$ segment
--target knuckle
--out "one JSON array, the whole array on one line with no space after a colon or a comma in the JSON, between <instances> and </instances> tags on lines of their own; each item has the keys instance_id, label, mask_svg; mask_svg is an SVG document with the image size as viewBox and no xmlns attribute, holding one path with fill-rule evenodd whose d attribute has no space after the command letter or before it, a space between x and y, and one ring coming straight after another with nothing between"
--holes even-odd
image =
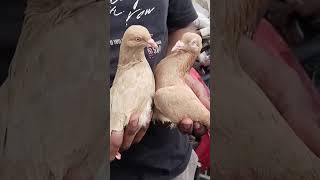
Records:
<instances>
[{"instance_id":1,"label":"knuckle","mask_svg":"<svg viewBox=\"0 0 320 180\"><path fill-rule=\"evenodd\" d=\"M112 142L112 145L114 149L119 149L121 147L122 143L118 141L114 141L116 142Z\"/></svg>"},{"instance_id":2,"label":"knuckle","mask_svg":"<svg viewBox=\"0 0 320 180\"><path fill-rule=\"evenodd\" d=\"M127 130L127 134L128 136L132 136L135 135L136 131L137 133L138 128L128 128Z\"/></svg>"},{"instance_id":3,"label":"knuckle","mask_svg":"<svg viewBox=\"0 0 320 180\"><path fill-rule=\"evenodd\" d=\"M123 150L128 150L130 148L131 144L132 143L127 143L129 144L125 144L120 148Z\"/></svg>"},{"instance_id":4,"label":"knuckle","mask_svg":"<svg viewBox=\"0 0 320 180\"><path fill-rule=\"evenodd\" d=\"M129 149L128 145L125 145L121 147L121 150L124 151Z\"/></svg>"}]
</instances>

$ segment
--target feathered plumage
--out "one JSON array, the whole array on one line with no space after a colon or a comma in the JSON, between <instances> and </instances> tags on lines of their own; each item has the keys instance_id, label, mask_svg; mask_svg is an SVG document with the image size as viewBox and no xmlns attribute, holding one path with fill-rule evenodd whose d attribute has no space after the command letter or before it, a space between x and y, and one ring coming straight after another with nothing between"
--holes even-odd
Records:
<instances>
[{"instance_id":1,"label":"feathered plumage","mask_svg":"<svg viewBox=\"0 0 320 180\"><path fill-rule=\"evenodd\" d=\"M144 48L151 46L155 48L157 47L149 32L145 27L138 25L133 25L127 29L123 36L120 50L118 66L114 81L110 91L110 135L113 130L118 131L122 131L129 121L132 114L135 113L140 113L139 122L139 126L145 126L150 118L152 108L153 98L155 90L155 82L153 73L144 53Z\"/></svg>"},{"instance_id":2,"label":"feathered plumage","mask_svg":"<svg viewBox=\"0 0 320 180\"><path fill-rule=\"evenodd\" d=\"M154 99L155 108L154 117L164 122L171 122L176 124L185 118L189 118L200 122L208 127L210 126L210 112L201 102L196 95L185 82L185 76L192 66L200 52L202 45L202 40L200 36L194 33L185 33L180 41L178 41L172 50L174 52L162 60L157 66L155 71L156 85L156 91Z\"/></svg>"}]
</instances>

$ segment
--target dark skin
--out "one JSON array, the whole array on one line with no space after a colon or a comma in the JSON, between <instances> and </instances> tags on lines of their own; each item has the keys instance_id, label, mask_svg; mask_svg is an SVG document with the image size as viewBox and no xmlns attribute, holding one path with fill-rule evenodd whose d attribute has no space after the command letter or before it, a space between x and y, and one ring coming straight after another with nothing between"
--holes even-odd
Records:
<instances>
[{"instance_id":1,"label":"dark skin","mask_svg":"<svg viewBox=\"0 0 320 180\"><path fill-rule=\"evenodd\" d=\"M118 152L122 152L130 148L131 144L135 144L140 142L144 136L149 126L152 115L150 117L149 124L145 127L138 127L138 123L140 114L133 114L130 119L128 124L125 128L123 132L112 132L112 135L110 137L110 161L114 159L117 156ZM206 108L210 110L210 97L207 93L205 87L198 81L193 78L189 75L185 75L185 81L188 85L194 92L200 100L205 106ZM195 121L189 118L185 118L177 125L180 131L186 134L193 134L199 137L205 134L207 131L206 127ZM169 54L171 49L175 44L182 36L186 32L196 32L196 28L191 24L186 27L176 30L169 33L169 38L168 49L167 54Z\"/></svg>"}]
</instances>

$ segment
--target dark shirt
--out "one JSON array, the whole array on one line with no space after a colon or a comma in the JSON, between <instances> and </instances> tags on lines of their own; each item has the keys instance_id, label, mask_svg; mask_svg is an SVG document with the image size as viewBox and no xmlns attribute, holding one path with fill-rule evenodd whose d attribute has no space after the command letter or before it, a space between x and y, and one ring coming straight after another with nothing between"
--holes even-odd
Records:
<instances>
[{"instance_id":1,"label":"dark shirt","mask_svg":"<svg viewBox=\"0 0 320 180\"><path fill-rule=\"evenodd\" d=\"M137 24L145 26L150 32L153 38L158 44L160 51L150 49L146 49L145 53L150 66L154 69L161 59L165 57L168 40L168 29L183 28L195 20L197 16L192 4L191 0L110 0L110 11L111 25L110 48L111 54L110 58L111 68L111 73L110 77L112 82L114 78L118 61L118 57L120 44L120 40L126 28L132 25ZM177 129L171 129L166 126L151 123L147 133L139 144L131 146L130 149L122 153L122 160L111 163L111 180L168 180L173 178L183 172L187 165L190 157L192 148L188 141L188 137L184 135Z\"/></svg>"}]
</instances>

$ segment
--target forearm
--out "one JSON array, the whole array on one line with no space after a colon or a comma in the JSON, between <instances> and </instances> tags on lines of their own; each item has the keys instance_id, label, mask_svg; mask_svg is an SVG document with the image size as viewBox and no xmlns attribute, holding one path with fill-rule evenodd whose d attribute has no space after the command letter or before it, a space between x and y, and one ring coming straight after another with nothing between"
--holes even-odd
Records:
<instances>
[{"instance_id":1,"label":"forearm","mask_svg":"<svg viewBox=\"0 0 320 180\"><path fill-rule=\"evenodd\" d=\"M197 29L196 28L193 24L194 23L190 23L189 25L184 28L179 29L169 32L168 42L167 51L167 55L171 53L171 50L177 41L181 39L182 35L187 32L192 32L197 33Z\"/></svg>"},{"instance_id":2,"label":"forearm","mask_svg":"<svg viewBox=\"0 0 320 180\"><path fill-rule=\"evenodd\" d=\"M269 98L277 109L287 121L290 126L311 150L320 157L320 144L318 143L320 140L319 123L320 113L315 110L312 98L300 79L297 73L287 65L279 59L268 54L263 49L259 48L250 40L243 38L240 44L240 62L245 71L251 76Z\"/></svg>"}]
</instances>

